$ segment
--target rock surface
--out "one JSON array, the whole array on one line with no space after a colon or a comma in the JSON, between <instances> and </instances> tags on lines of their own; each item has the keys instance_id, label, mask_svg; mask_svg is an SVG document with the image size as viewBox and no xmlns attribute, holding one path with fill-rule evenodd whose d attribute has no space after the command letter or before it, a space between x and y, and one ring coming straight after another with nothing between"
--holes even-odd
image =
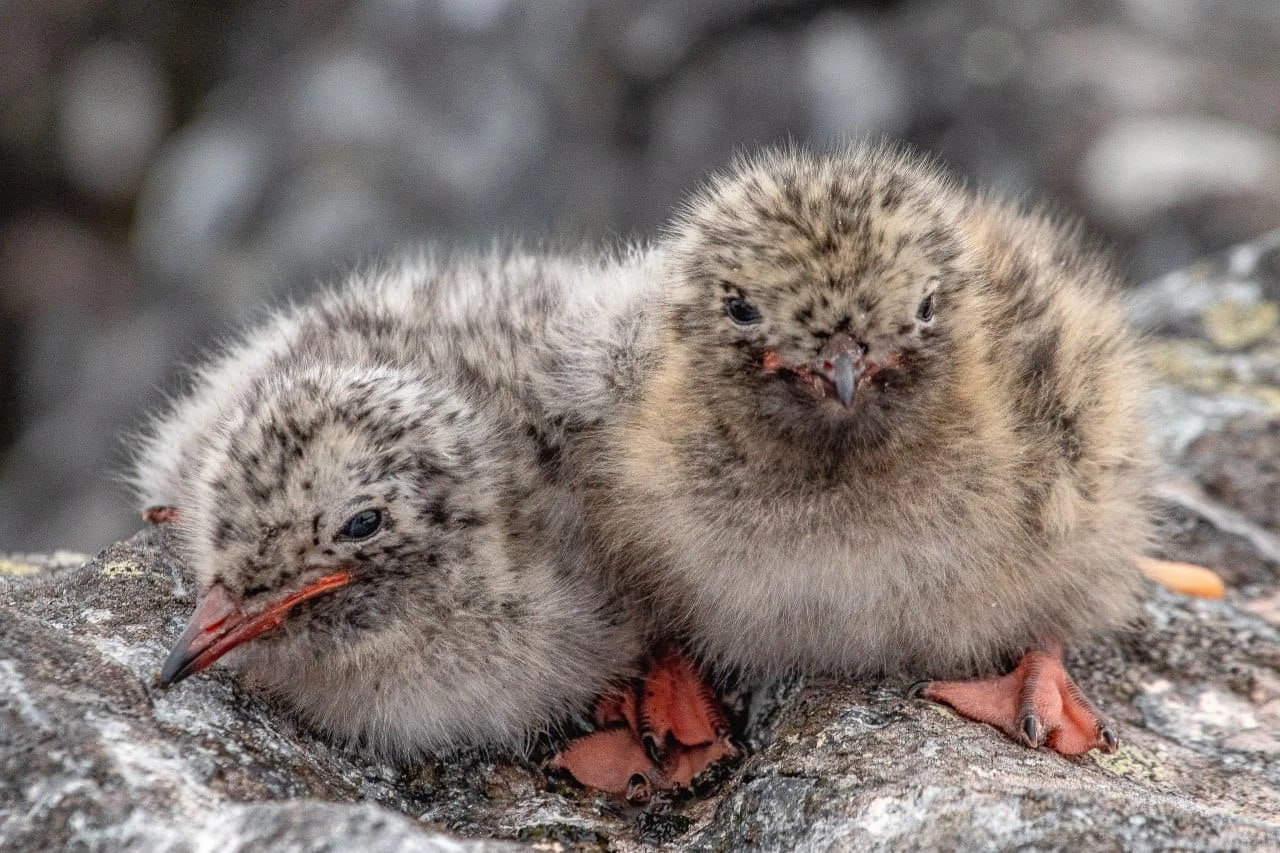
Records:
<instances>
[{"instance_id":1,"label":"rock surface","mask_svg":"<svg viewBox=\"0 0 1280 853\"><path fill-rule=\"evenodd\" d=\"M1163 552L1220 569L1230 586L1224 602L1195 601L1153 589L1130 629L1072 652L1068 663L1088 693L1119 726L1123 745L1115 755L1068 759L1024 748L931 704L904 698L904 683L786 683L759 692L752 710L751 754L701 784L695 795L637 810L587 793L539 771L540 752L517 760L470 754L413 768L386 768L329 748L218 667L165 693L151 682L193 604L191 588L165 531L146 531L87 562L73 554L0 559L0 849L293 850L488 850L522 843L542 849L649 850L675 844L689 849L968 848L1280 848L1280 463L1280 235L1272 235L1133 292L1133 317L1151 332L1160 386L1154 396L1153 435L1171 465L1157 492L1164 505Z\"/></svg>"}]
</instances>

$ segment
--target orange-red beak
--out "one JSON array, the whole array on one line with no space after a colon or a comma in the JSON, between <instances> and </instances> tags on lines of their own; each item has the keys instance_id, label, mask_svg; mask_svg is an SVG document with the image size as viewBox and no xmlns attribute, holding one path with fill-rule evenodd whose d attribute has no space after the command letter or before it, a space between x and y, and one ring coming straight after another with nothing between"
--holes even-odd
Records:
<instances>
[{"instance_id":1,"label":"orange-red beak","mask_svg":"<svg viewBox=\"0 0 1280 853\"><path fill-rule=\"evenodd\" d=\"M174 646L157 679L159 687L168 687L209 666L229 651L277 627L292 608L304 601L347 584L351 578L347 572L339 572L322 577L260 611L246 613L238 599L221 583L214 584L200 601L185 630Z\"/></svg>"}]
</instances>

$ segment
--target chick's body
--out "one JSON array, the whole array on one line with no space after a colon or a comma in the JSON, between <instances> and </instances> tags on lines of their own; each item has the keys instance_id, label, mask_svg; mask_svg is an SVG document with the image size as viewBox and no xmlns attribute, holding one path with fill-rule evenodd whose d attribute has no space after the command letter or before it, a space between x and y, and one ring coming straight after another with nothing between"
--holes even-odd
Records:
<instances>
[{"instance_id":1,"label":"chick's body","mask_svg":"<svg viewBox=\"0 0 1280 853\"><path fill-rule=\"evenodd\" d=\"M597 528L631 583L642 585L654 603L657 622L686 636L710 660L756 672L905 673L932 678L990 670L1037 643L1075 639L1125 617L1138 585L1133 560L1149 534L1141 499L1146 456L1138 409L1141 374L1106 265L1081 247L1078 236L1037 214L964 192L925 161L874 145L823 157L781 151L740 163L696 196L664 250L663 321L653 346L658 354L634 402L625 403L602 443L607 460L593 496Z\"/></svg>"},{"instance_id":2,"label":"chick's body","mask_svg":"<svg viewBox=\"0 0 1280 853\"><path fill-rule=\"evenodd\" d=\"M580 329L611 298L625 299L625 283L641 259L603 260L619 287L592 291L575 286L576 277L600 272L589 263L514 253L452 262L419 261L354 278L343 287L272 316L194 375L189 389L149 428L137 452L133 479L144 506L173 507L181 542L204 601L165 671L169 682L205 665L206 630L227 611L266 632L251 642L236 634L237 667L337 741L400 760L475 745L515 748L630 673L640 651L636 626L604 591L583 540L582 515L561 452L578 421L557 410L540 390L553 387L556 371L600 378L626 369L571 369L566 358L615 358L611 344ZM600 389L584 378L575 417L588 419ZM554 359L537 355L541 342L572 339ZM338 577L337 589L316 579Z\"/></svg>"}]
</instances>

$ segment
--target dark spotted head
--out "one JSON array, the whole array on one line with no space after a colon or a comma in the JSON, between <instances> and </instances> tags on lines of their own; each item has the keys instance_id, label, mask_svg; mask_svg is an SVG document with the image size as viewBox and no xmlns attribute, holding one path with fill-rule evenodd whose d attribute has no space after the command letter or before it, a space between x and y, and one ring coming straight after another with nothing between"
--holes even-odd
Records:
<instances>
[{"instance_id":1,"label":"dark spotted head","mask_svg":"<svg viewBox=\"0 0 1280 853\"><path fill-rule=\"evenodd\" d=\"M965 316L978 310L965 299L977 266L956 219L963 196L930 163L891 149L871 146L826 156L778 150L738 163L696 195L673 229L666 319L671 341L697 399L712 403L727 419L763 422L776 435L790 441L828 446L876 445L920 424L911 414L928 408L946 383Z\"/></svg>"},{"instance_id":2,"label":"dark spotted head","mask_svg":"<svg viewBox=\"0 0 1280 853\"><path fill-rule=\"evenodd\" d=\"M180 526L200 588L202 602L161 677L168 684L210 664L222 654L261 635L255 644L310 643L312 647L353 642L364 632L394 631L399 620L421 619L425 609L446 618L459 599L476 595L476 582L458 567L476 564L489 541L495 490L489 430L460 395L395 369L310 368L288 370L258 382L221 421L179 512Z\"/></svg>"}]
</instances>

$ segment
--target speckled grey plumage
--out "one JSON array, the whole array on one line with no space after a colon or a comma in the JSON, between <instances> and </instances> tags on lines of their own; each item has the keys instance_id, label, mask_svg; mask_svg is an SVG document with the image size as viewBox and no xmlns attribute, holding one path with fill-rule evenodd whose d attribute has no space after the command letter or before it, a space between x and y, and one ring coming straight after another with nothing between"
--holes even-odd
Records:
<instances>
[{"instance_id":1,"label":"speckled grey plumage","mask_svg":"<svg viewBox=\"0 0 1280 853\"><path fill-rule=\"evenodd\" d=\"M142 506L170 505L178 510L177 532L202 591L220 582L251 606L339 563L352 569L352 583L297 607L281 627L235 652L234 663L263 688L285 698L311 723L337 740L400 759L472 745L515 748L630 672L639 652L635 622L605 594L582 537L582 511L565 462L567 439L618 393L603 383L627 376L638 349L619 346L632 332L596 321L601 316L640 317L612 306L634 299L650 257L641 253L591 260L513 252L444 260L423 257L354 276L341 287L272 314L196 372L187 390L139 436L132 478ZM367 541L343 541L335 532L349 515L368 505L386 513L382 529ZM581 286L583 276L610 286Z\"/></svg>"}]
</instances>

